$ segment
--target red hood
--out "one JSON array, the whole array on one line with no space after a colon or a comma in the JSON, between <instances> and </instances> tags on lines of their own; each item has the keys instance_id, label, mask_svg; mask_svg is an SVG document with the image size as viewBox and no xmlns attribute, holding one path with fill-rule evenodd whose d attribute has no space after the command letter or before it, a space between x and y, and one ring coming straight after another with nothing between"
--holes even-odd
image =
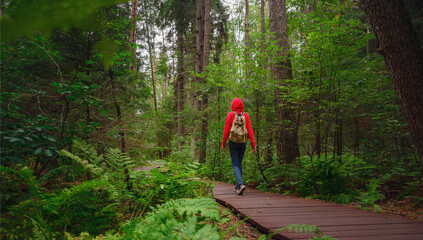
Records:
<instances>
[{"instance_id":1,"label":"red hood","mask_svg":"<svg viewBox=\"0 0 423 240\"><path fill-rule=\"evenodd\" d=\"M235 98L232 103L231 108L232 111L236 111L239 115L242 112L244 112L244 106L242 100L239 98Z\"/></svg>"}]
</instances>

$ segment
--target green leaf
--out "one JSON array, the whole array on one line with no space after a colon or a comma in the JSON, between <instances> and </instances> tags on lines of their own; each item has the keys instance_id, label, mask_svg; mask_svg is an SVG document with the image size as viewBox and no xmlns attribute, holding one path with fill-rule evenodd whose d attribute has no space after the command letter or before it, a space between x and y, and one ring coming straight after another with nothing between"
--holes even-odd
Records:
<instances>
[{"instance_id":1,"label":"green leaf","mask_svg":"<svg viewBox=\"0 0 423 240\"><path fill-rule=\"evenodd\" d=\"M4 137L4 138L9 140L9 142L16 142L21 140L19 138L11 137Z\"/></svg>"},{"instance_id":2,"label":"green leaf","mask_svg":"<svg viewBox=\"0 0 423 240\"><path fill-rule=\"evenodd\" d=\"M52 150L48 149L46 149L45 152L47 157L52 157L54 153Z\"/></svg>"},{"instance_id":3,"label":"green leaf","mask_svg":"<svg viewBox=\"0 0 423 240\"><path fill-rule=\"evenodd\" d=\"M43 148L40 147L38 148L34 151L34 155L38 155L42 152Z\"/></svg>"},{"instance_id":4,"label":"green leaf","mask_svg":"<svg viewBox=\"0 0 423 240\"><path fill-rule=\"evenodd\" d=\"M32 142L34 140L32 138L28 137L24 137L24 139L25 139Z\"/></svg>"}]
</instances>

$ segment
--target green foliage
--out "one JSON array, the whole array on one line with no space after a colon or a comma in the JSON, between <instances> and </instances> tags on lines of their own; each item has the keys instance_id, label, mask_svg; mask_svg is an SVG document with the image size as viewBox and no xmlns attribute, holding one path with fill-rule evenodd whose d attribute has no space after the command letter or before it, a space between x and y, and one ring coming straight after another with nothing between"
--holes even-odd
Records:
<instances>
[{"instance_id":1,"label":"green foliage","mask_svg":"<svg viewBox=\"0 0 423 240\"><path fill-rule=\"evenodd\" d=\"M4 235L8 238L17 238L24 239L36 237L36 235L40 233L48 239L59 236L64 232L77 233L85 231L94 234L99 234L110 227L117 217L117 204L112 200L110 192L108 190L110 183L107 181L92 180L73 187L69 189L67 188L56 194L43 192L37 196L21 202L10 208L10 216L2 219L3 224L1 230Z\"/></svg>"},{"instance_id":2,"label":"green foliage","mask_svg":"<svg viewBox=\"0 0 423 240\"><path fill-rule=\"evenodd\" d=\"M115 148L111 148L107 149L105 155L98 155L98 154L92 145L88 144L82 140L76 139L73 142L74 151L71 153L65 150L60 150L61 154L72 159L86 169L96 177L106 179L114 183L115 186L123 186L125 183L127 174L131 174L132 170L135 166L135 164L125 153L121 153L119 149Z\"/></svg>"},{"instance_id":3,"label":"green foliage","mask_svg":"<svg viewBox=\"0 0 423 240\"><path fill-rule=\"evenodd\" d=\"M34 156L43 160L46 158L50 158L57 152L58 142L56 137L50 132L58 131L57 126L57 121L41 114L34 117L30 117L23 113L25 111L14 104L9 104L8 108L4 108L4 102L9 100L14 101L13 98L19 98L19 94L15 94L7 92L2 92L1 97L2 107L0 111L2 121L1 122L1 128L2 132L1 137L1 153L2 159L1 164L4 166L11 166L17 164L25 164L28 156Z\"/></svg>"},{"instance_id":4,"label":"green foliage","mask_svg":"<svg viewBox=\"0 0 423 240\"><path fill-rule=\"evenodd\" d=\"M33 171L27 167L23 167L20 169L14 169L1 166L0 165L1 186L1 212L8 212L10 207L18 203L29 198L38 198L43 188L39 186L35 179Z\"/></svg>"},{"instance_id":5,"label":"green foliage","mask_svg":"<svg viewBox=\"0 0 423 240\"><path fill-rule=\"evenodd\" d=\"M181 199L169 201L153 209L135 228L134 236L138 238L147 239L181 239L185 238L190 239L219 239L216 227L208 224L209 222L214 223L220 220L219 208L214 199L208 198L201 199Z\"/></svg>"},{"instance_id":6,"label":"green foliage","mask_svg":"<svg viewBox=\"0 0 423 240\"><path fill-rule=\"evenodd\" d=\"M225 117L234 96L242 98L253 125L258 151L254 155L248 149L243 162L244 182L263 190L346 203L356 201L364 208L382 209L375 203L384 199L381 188L389 199L410 200L415 208L421 205L421 199L415 196L421 168L382 58L375 53L374 40L362 10L352 1L313 1L287 1L293 79L278 87L285 92L284 100L294 104L299 120L299 141L303 146L301 159L290 165L282 164L276 155L275 130L275 80L270 71L277 48L268 31L269 19L265 16L265 33L261 34L259 4L250 4L250 42L247 48L243 40L245 15L243 3L233 5L230 19L220 1L212 1L211 23L213 33L211 54L213 61L200 76L208 81L203 85L191 80L193 75L182 74L185 82L183 119L184 135L176 138L175 99L179 69L175 69L176 60L184 61L184 73L193 72L193 32L188 29L195 14L194 1L143 1L138 7L137 44L128 43L128 33L131 27L130 5L121 0L90 1L76 0L55 1L51 0L6 0L2 2L1 35L2 82L1 103L1 182L2 238L58 239L77 236L82 239L105 233L105 239L148 238L217 238L215 222L220 221L207 204L214 205L211 200L185 200L210 195L213 184L201 181L200 177L234 183L229 152L220 148ZM133 170L146 161L164 157L163 167L146 172ZM194 105L196 93L207 94L208 106L201 111ZM207 119L207 143L194 141L200 137L198 126ZM163 35L163 44L152 46L145 39L158 36L160 28ZM175 30L183 40L183 52L170 52L176 45ZM198 148L207 149L205 164L196 164ZM291 225L288 230L312 232L318 229L301 225ZM120 151L122 135L126 142L126 154ZM153 110L153 86L159 109ZM128 68L133 61L137 70L129 73ZM122 221L130 222L121 229L115 229ZM134 63L131 49L137 49ZM316 140L320 141L320 148L317 152ZM330 239L326 235L313 239ZM156 53L160 47L162 51L159 58Z\"/></svg>"},{"instance_id":7,"label":"green foliage","mask_svg":"<svg viewBox=\"0 0 423 240\"><path fill-rule=\"evenodd\" d=\"M360 193L360 194L357 198L361 207L366 208L368 207L375 206L375 203L384 199L386 197L376 189L380 187L380 183L376 180L371 180L367 186L367 191Z\"/></svg>"},{"instance_id":8,"label":"green foliage","mask_svg":"<svg viewBox=\"0 0 423 240\"><path fill-rule=\"evenodd\" d=\"M69 31L73 27L84 27L91 30L98 27L100 20L98 13L99 8L104 7L123 2L122 0L92 1L63 1L59 2L50 0L36 1L7 1L5 14L1 19L2 30L1 31L2 40L8 40L18 38L23 36L32 37L36 32L40 31L47 35L54 29L59 28L65 31Z\"/></svg>"},{"instance_id":9,"label":"green foliage","mask_svg":"<svg viewBox=\"0 0 423 240\"><path fill-rule=\"evenodd\" d=\"M303 233L308 234L312 234L314 238L308 238L317 240L319 239L322 240L334 240L337 238L333 238L329 236L324 235L319 237L318 235L322 235L323 233L322 231L317 228L318 227L313 225L299 224L290 224L292 225L275 230L271 233L270 234L261 236L259 239L267 239L272 237L277 233L282 231L287 230L290 232L293 231L297 234L301 234Z\"/></svg>"},{"instance_id":10,"label":"green foliage","mask_svg":"<svg viewBox=\"0 0 423 240\"><path fill-rule=\"evenodd\" d=\"M211 191L212 183L206 183L198 178L196 175L196 170L200 166L188 163L184 165L168 165L168 170L163 170L151 169L148 177L146 178L140 174L136 178L134 185L134 190L137 194L150 196L154 196L149 204L159 204L172 199L185 198L193 198L210 195ZM135 200L136 202L140 202L141 206L145 204L139 200Z\"/></svg>"},{"instance_id":11,"label":"green foliage","mask_svg":"<svg viewBox=\"0 0 423 240\"><path fill-rule=\"evenodd\" d=\"M361 159L350 155L345 155L340 159L326 159L322 158L311 161L309 158L303 158L302 163L304 174L297 183L297 188L298 192L305 196L312 194L314 185L317 186L318 193L323 199L337 201L344 203L348 203L348 200L353 200L349 196L353 190L356 184L369 178L375 172L375 167L368 164Z\"/></svg>"},{"instance_id":12,"label":"green foliage","mask_svg":"<svg viewBox=\"0 0 423 240\"><path fill-rule=\"evenodd\" d=\"M126 223L122 228L122 234L118 233L114 234L106 234L106 239L111 239L115 240L120 239L194 239L220 239L216 224L221 219L218 205L214 199L210 198L202 198L198 199L180 199L172 200L152 208L152 211L146 215L143 219ZM89 234L84 233L79 236L83 239L92 239ZM94 239L103 239L103 237L98 237Z\"/></svg>"},{"instance_id":13,"label":"green foliage","mask_svg":"<svg viewBox=\"0 0 423 240\"><path fill-rule=\"evenodd\" d=\"M77 138L73 142L73 153L62 150L62 160L71 159L70 165L65 165L57 168L57 172L65 166L76 169L79 174L89 171L92 180L53 192L49 192L39 187L32 171L26 167L16 170L11 168L1 167L1 175L6 176L5 180L10 182L14 178L19 177L14 185L9 186L10 195L1 195L6 201L2 203L2 209L7 209L9 215L2 215L5 224L1 231L5 236L12 238L33 238L39 236L43 236L49 239L62 236L66 232L73 235L83 232L93 235L97 235L104 232L117 224L122 217L139 220L152 205L183 197L196 197L210 194L211 183L207 184L197 179L196 174L200 164L190 164L182 165L174 163L162 170L152 169L148 175L141 171L137 172L133 171L134 163L127 155L114 148L106 149L105 154L98 154L93 146ZM208 212L208 208L201 212L202 205L210 205L210 200L194 203L192 209L182 203L190 203L189 199L175 203L175 209L186 210L177 214L188 216L199 214L210 220L218 220L218 216L211 211L217 207L215 206ZM188 233L200 236L207 235L211 227L205 226L200 229L195 230L196 226L206 220L199 218L192 218L187 222L180 225L186 227ZM23 195L19 186L25 183L31 194L17 200L11 198ZM54 169L47 175L42 181L47 179L56 172ZM128 181L134 186L131 191L127 189ZM16 226L13 229L5 226ZM174 203L169 203L165 208L169 206Z\"/></svg>"}]
</instances>

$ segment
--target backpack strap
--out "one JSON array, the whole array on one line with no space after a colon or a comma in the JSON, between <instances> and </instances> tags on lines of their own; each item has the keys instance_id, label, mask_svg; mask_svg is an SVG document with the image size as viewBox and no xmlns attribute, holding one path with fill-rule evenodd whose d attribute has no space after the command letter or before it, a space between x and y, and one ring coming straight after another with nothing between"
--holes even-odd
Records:
<instances>
[{"instance_id":1,"label":"backpack strap","mask_svg":"<svg viewBox=\"0 0 423 240\"><path fill-rule=\"evenodd\" d=\"M241 112L239 115L236 111L231 111L234 112L235 115L238 116L242 117L243 116L245 112Z\"/></svg>"}]
</instances>

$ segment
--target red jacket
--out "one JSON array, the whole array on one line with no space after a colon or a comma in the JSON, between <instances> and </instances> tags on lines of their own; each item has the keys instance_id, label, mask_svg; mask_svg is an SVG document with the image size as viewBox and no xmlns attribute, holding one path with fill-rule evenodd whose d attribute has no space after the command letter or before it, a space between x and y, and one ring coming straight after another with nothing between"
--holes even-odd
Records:
<instances>
[{"instance_id":1,"label":"red jacket","mask_svg":"<svg viewBox=\"0 0 423 240\"><path fill-rule=\"evenodd\" d=\"M231 112L228 113L225 123L224 130L223 134L222 147L224 147L229 137L230 131L233 121L235 117L235 113L232 111L235 111L239 114L244 111L244 106L242 100L239 98L235 98L232 103L231 108ZM250 119L248 114L244 113L246 123L246 127L248 132L248 137L251 142L252 148L255 148L255 143L253 131Z\"/></svg>"}]
</instances>

